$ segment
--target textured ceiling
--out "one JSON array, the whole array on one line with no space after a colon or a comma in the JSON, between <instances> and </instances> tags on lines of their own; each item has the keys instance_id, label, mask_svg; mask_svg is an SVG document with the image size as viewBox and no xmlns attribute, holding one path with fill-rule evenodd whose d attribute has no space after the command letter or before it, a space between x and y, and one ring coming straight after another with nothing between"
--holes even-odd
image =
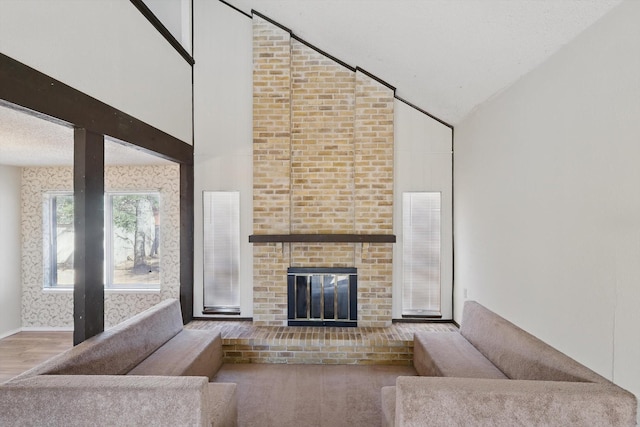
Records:
<instances>
[{"instance_id":1,"label":"textured ceiling","mask_svg":"<svg viewBox=\"0 0 640 427\"><path fill-rule=\"evenodd\" d=\"M73 129L17 110L0 105L0 165L20 166L73 166ZM105 163L109 165L137 165L166 164L170 162L160 158L106 139L105 144Z\"/></svg>"},{"instance_id":2,"label":"textured ceiling","mask_svg":"<svg viewBox=\"0 0 640 427\"><path fill-rule=\"evenodd\" d=\"M353 67L360 67L396 87L396 95L449 123L455 125L476 107L533 69L622 1L620 0L225 0L247 14L253 9L288 28L297 36Z\"/></svg>"}]
</instances>

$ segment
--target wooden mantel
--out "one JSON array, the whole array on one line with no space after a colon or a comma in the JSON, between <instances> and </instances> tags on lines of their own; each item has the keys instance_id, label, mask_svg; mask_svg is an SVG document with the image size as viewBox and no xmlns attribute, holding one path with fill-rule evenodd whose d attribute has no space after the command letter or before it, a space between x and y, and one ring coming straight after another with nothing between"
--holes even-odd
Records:
<instances>
[{"instance_id":1,"label":"wooden mantel","mask_svg":"<svg viewBox=\"0 0 640 427\"><path fill-rule=\"evenodd\" d=\"M255 234L249 236L249 243L275 243L279 242L286 243L292 242L311 243L396 243L396 236L391 234Z\"/></svg>"}]
</instances>

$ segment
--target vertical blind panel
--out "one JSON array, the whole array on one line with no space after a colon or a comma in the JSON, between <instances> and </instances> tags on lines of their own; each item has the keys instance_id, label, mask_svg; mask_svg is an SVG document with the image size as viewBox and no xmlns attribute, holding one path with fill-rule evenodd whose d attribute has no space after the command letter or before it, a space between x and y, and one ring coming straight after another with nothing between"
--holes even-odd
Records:
<instances>
[{"instance_id":1,"label":"vertical blind panel","mask_svg":"<svg viewBox=\"0 0 640 427\"><path fill-rule=\"evenodd\" d=\"M403 315L440 314L441 304L441 192L412 192L403 194L403 270L402 287Z\"/></svg>"},{"instance_id":2,"label":"vertical blind panel","mask_svg":"<svg viewBox=\"0 0 640 427\"><path fill-rule=\"evenodd\" d=\"M212 308L239 308L240 303L239 288L240 231L239 224L239 192L211 192L207 191L203 193L204 252L203 272L204 288L204 306Z\"/></svg>"}]
</instances>

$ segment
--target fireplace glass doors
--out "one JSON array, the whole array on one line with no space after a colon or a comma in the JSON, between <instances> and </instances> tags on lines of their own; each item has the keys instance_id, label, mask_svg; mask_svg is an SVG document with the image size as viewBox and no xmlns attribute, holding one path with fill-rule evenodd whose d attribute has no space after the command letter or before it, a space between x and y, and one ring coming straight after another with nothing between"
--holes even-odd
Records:
<instances>
[{"instance_id":1,"label":"fireplace glass doors","mask_svg":"<svg viewBox=\"0 0 640 427\"><path fill-rule=\"evenodd\" d=\"M288 268L288 326L357 326L357 269L353 268Z\"/></svg>"}]
</instances>

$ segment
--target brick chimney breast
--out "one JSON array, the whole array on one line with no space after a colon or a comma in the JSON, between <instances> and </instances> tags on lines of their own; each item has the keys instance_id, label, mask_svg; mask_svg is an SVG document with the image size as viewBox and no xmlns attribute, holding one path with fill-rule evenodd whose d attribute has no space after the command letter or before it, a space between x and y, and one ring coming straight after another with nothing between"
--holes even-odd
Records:
<instances>
[{"instance_id":1,"label":"brick chimney breast","mask_svg":"<svg viewBox=\"0 0 640 427\"><path fill-rule=\"evenodd\" d=\"M391 234L393 230L393 90L361 72L349 69L291 37L288 32L254 14L253 26L254 91L253 96L253 170L254 234ZM391 325L392 243L297 243L254 243L254 325L287 325L287 267L356 267L358 271L358 326L382 327Z\"/></svg>"}]
</instances>

